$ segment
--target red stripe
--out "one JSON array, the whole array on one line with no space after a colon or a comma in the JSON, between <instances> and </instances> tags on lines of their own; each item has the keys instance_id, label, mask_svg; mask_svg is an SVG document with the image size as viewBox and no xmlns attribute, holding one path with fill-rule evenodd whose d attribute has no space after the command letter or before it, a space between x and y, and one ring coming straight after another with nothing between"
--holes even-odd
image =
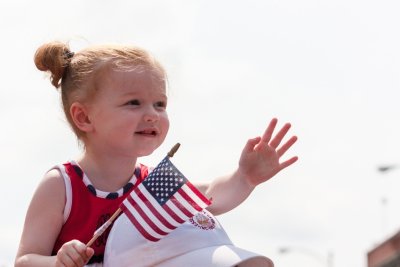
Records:
<instances>
[{"instance_id":1,"label":"red stripe","mask_svg":"<svg viewBox=\"0 0 400 267\"><path fill-rule=\"evenodd\" d=\"M193 185L188 181L187 180L186 184L202 201L207 205L211 205L211 201L207 198Z\"/></svg>"},{"instance_id":2,"label":"red stripe","mask_svg":"<svg viewBox=\"0 0 400 267\"><path fill-rule=\"evenodd\" d=\"M161 235L166 235L169 234L165 232L158 227L151 219L147 214L146 212L142 210L142 209L131 197L131 195L129 195L127 198L127 199L131 204L134 209L138 212L138 214L147 224L149 226L157 233ZM137 193L138 190L141 194L140 189L135 189L131 194L138 194Z\"/></svg>"},{"instance_id":3,"label":"red stripe","mask_svg":"<svg viewBox=\"0 0 400 267\"><path fill-rule=\"evenodd\" d=\"M163 224L168 228L172 230L173 230L177 227L168 222L159 212L151 203L142 192L143 191L139 191L137 195L140 199L150 210L160 221Z\"/></svg>"},{"instance_id":4,"label":"red stripe","mask_svg":"<svg viewBox=\"0 0 400 267\"><path fill-rule=\"evenodd\" d=\"M147 239L154 242L158 241L159 239L149 234L141 225L131 213L125 206L122 202L121 208L128 218L140 233Z\"/></svg>"},{"instance_id":5,"label":"red stripe","mask_svg":"<svg viewBox=\"0 0 400 267\"><path fill-rule=\"evenodd\" d=\"M185 222L185 220L184 220L178 216L175 212L166 205L165 204L162 206L165 211L176 221L181 224Z\"/></svg>"},{"instance_id":6,"label":"red stripe","mask_svg":"<svg viewBox=\"0 0 400 267\"><path fill-rule=\"evenodd\" d=\"M193 216L195 214L193 214L188 210L186 209L184 205L177 200L173 195L169 200L170 201L179 209L189 218Z\"/></svg>"},{"instance_id":7,"label":"red stripe","mask_svg":"<svg viewBox=\"0 0 400 267\"><path fill-rule=\"evenodd\" d=\"M194 208L198 211L200 211L203 209L185 192L182 188L178 190L179 194Z\"/></svg>"}]
</instances>

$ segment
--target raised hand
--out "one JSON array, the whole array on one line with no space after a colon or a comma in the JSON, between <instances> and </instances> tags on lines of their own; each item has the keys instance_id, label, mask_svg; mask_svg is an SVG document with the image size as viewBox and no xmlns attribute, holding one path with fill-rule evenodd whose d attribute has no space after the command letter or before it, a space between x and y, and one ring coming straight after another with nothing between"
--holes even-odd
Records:
<instances>
[{"instance_id":1,"label":"raised hand","mask_svg":"<svg viewBox=\"0 0 400 267\"><path fill-rule=\"evenodd\" d=\"M298 158L297 155L286 160L281 161L282 157L287 151L297 140L297 136L291 136L286 142L281 145L281 143L289 130L291 126L290 123L286 123L274 136L274 131L278 121L275 117L274 119L272 119L264 133L261 137L257 137L249 140L248 141L243 150L239 162L239 172L247 181L251 186L255 186L270 179L271 178L280 171L296 162Z\"/></svg>"}]
</instances>

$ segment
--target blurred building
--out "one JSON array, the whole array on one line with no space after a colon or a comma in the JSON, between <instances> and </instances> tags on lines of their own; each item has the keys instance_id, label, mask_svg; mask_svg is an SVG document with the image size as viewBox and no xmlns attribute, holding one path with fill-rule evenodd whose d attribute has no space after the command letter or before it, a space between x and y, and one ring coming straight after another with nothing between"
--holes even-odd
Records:
<instances>
[{"instance_id":1,"label":"blurred building","mask_svg":"<svg viewBox=\"0 0 400 267\"><path fill-rule=\"evenodd\" d=\"M368 263L368 267L400 267L400 231L394 235L377 246L368 252L367 257Z\"/></svg>"}]
</instances>

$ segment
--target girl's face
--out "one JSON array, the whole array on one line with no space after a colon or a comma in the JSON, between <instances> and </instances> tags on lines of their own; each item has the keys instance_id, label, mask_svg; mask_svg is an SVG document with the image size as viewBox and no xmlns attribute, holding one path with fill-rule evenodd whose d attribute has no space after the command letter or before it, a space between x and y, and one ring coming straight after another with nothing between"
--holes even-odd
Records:
<instances>
[{"instance_id":1,"label":"girl's face","mask_svg":"<svg viewBox=\"0 0 400 267\"><path fill-rule=\"evenodd\" d=\"M165 81L158 78L149 70L133 71L111 71L106 71L108 72L95 82L99 85L94 98L87 104L88 112L88 118L92 124L92 131L87 134L87 140L84 142L87 147L93 145L101 153L108 153L108 155L136 157L145 156L150 154L161 145L167 134L169 127L169 122L166 110L167 102L167 98L165 90Z\"/></svg>"}]
</instances>

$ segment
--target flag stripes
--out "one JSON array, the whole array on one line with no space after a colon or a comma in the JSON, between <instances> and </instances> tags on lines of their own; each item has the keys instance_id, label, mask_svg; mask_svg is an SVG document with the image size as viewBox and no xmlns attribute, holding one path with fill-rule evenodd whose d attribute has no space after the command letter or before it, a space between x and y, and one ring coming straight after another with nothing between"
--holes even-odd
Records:
<instances>
[{"instance_id":1,"label":"flag stripes","mask_svg":"<svg viewBox=\"0 0 400 267\"><path fill-rule=\"evenodd\" d=\"M177 170L175 166L166 157L149 175L142 183L138 185L122 203L121 208L139 232L147 239L151 241L157 241L167 235L177 227L195 214L207 207L211 202Z\"/></svg>"}]
</instances>

